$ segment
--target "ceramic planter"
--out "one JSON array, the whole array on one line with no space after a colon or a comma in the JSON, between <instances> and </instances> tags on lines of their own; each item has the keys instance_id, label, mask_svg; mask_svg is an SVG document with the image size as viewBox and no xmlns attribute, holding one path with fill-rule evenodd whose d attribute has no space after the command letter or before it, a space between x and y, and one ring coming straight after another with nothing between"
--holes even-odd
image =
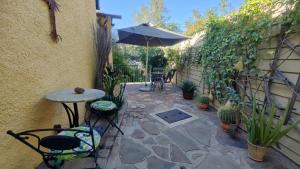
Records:
<instances>
[{"instance_id":1,"label":"ceramic planter","mask_svg":"<svg viewBox=\"0 0 300 169\"><path fill-rule=\"evenodd\" d=\"M230 124L225 123L221 121L220 125L224 131L224 132L228 133L230 129Z\"/></svg>"},{"instance_id":2,"label":"ceramic planter","mask_svg":"<svg viewBox=\"0 0 300 169\"><path fill-rule=\"evenodd\" d=\"M194 91L191 92L183 91L183 98L188 100L192 100L194 95Z\"/></svg>"},{"instance_id":3,"label":"ceramic planter","mask_svg":"<svg viewBox=\"0 0 300 169\"><path fill-rule=\"evenodd\" d=\"M204 110L208 110L209 106L209 104L207 104L199 103L198 106L199 109Z\"/></svg>"},{"instance_id":4,"label":"ceramic planter","mask_svg":"<svg viewBox=\"0 0 300 169\"><path fill-rule=\"evenodd\" d=\"M248 141L248 155L250 159L260 162L262 162L265 156L268 151L269 148L268 147L264 147L256 145L253 144Z\"/></svg>"}]
</instances>

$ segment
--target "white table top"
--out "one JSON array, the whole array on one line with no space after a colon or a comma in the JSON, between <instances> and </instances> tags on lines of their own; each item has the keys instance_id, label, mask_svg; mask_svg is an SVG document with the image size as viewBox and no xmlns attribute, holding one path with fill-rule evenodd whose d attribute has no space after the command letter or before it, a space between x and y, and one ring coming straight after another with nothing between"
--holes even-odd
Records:
<instances>
[{"instance_id":1,"label":"white table top","mask_svg":"<svg viewBox=\"0 0 300 169\"><path fill-rule=\"evenodd\" d=\"M96 89L83 89L85 90L84 93L80 94L75 93L74 89L69 89L65 90L56 91L49 93L46 97L46 99L52 101L56 102L71 103L83 102L95 100L104 97L105 93L104 91Z\"/></svg>"}]
</instances>

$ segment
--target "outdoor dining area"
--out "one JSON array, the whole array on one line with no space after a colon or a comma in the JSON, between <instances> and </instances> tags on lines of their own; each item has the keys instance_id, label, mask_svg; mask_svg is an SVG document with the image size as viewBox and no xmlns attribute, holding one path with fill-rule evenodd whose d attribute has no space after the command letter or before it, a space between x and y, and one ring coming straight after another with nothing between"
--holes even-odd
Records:
<instances>
[{"instance_id":1,"label":"outdoor dining area","mask_svg":"<svg viewBox=\"0 0 300 169\"><path fill-rule=\"evenodd\" d=\"M219 120L217 110L206 102L207 108L198 107L193 99L197 88L193 82L184 80L180 86L176 84L176 69L166 69L162 67L150 67L148 76L148 58L146 58L145 81L141 83L130 84L125 81L123 73L107 64L103 78L103 90L77 87L73 89L61 90L50 92L44 96L45 100L59 105L65 109L65 119L69 124L69 128L62 128L60 124L56 124L47 128L19 131L8 130L7 134L11 136L40 155L43 163L39 165L38 169L50 168L55 169L63 168L68 169L86 168L133 169L169 169L182 168L208 169L212 168L233 169L276 168L297 169L296 165L289 163L288 159L277 152L272 150L266 162L260 164L248 159L246 135L242 130L236 130L234 136L225 134L219 126ZM146 24L119 30L120 39L118 43L125 43L146 46L147 51L149 46L163 46L175 44L188 38L164 31ZM84 103L84 111L79 111L78 104ZM192 92L188 98L185 92ZM150 81L147 80L150 74Z\"/></svg>"},{"instance_id":2,"label":"outdoor dining area","mask_svg":"<svg viewBox=\"0 0 300 169\"><path fill-rule=\"evenodd\" d=\"M109 127L115 127L122 134L124 134L117 124L118 111L120 109L111 99L117 99L123 96L126 84L121 84L119 89L120 91L119 95L115 96L108 96L104 91L96 89L85 89L77 87L74 89L70 89L51 92L45 96L45 99L62 105L66 112L66 119L68 119L69 124L69 128L63 128L57 123L53 128L39 129L23 131L17 133L10 130L7 133L41 155L45 165L50 168L56 169L61 167L65 161L88 157L94 157L94 168L99 168L99 165L97 161L97 150L100 144L101 139L106 132L108 131ZM86 112L79 112L77 103L85 102ZM80 124L79 114L84 113L84 123ZM102 118L106 123L104 128L97 124L99 122L103 123ZM109 99L103 100L105 96ZM73 104L73 108L69 107Z\"/></svg>"},{"instance_id":3,"label":"outdoor dining area","mask_svg":"<svg viewBox=\"0 0 300 169\"><path fill-rule=\"evenodd\" d=\"M164 1L150 1L149 7L142 5L135 18L140 19L142 14L150 18L157 14L158 19L155 25L141 19L135 26L122 28L112 19L122 19L120 15L104 13L99 0L58 0L47 0L34 2L30 0L16 3L6 2L0 8L4 11L1 19L5 32L0 52L1 60L0 69L2 89L0 124L2 145L0 149L3 153L0 159L0 168L15 169L191 169L300 169L300 112L300 74L297 66L300 54L299 30L300 0L291 0L287 6L284 1L279 13L273 11L273 1L265 1L247 0L235 10L229 10L225 1L220 1L220 6L225 9L215 13L211 9L203 16L195 10L192 11L193 18L186 21L185 32L171 22L164 15ZM118 29L115 37L113 28L116 24Z\"/></svg>"}]
</instances>

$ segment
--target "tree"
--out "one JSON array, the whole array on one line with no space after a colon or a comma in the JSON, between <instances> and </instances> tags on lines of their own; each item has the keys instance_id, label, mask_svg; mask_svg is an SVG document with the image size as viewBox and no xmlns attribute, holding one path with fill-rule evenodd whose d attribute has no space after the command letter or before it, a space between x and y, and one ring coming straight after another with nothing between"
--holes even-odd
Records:
<instances>
[{"instance_id":1,"label":"tree","mask_svg":"<svg viewBox=\"0 0 300 169\"><path fill-rule=\"evenodd\" d=\"M164 5L164 0L150 0L150 5L148 6L142 5L140 9L134 16L135 22L139 24L144 23L148 23L148 22L158 26L163 26L166 20L166 9Z\"/></svg>"},{"instance_id":2,"label":"tree","mask_svg":"<svg viewBox=\"0 0 300 169\"><path fill-rule=\"evenodd\" d=\"M181 30L180 29L177 23L172 22L168 22L169 18L167 15L167 10L165 7L164 0L150 0L150 4L148 6L142 5L140 9L136 13L134 16L134 21L135 19L136 24L147 23L151 23L155 25L156 26L167 29L173 31L179 32Z\"/></svg>"},{"instance_id":3,"label":"tree","mask_svg":"<svg viewBox=\"0 0 300 169\"><path fill-rule=\"evenodd\" d=\"M186 29L185 34L190 36L205 29L206 24L207 26L207 20L208 22L209 18L216 16L216 14L213 9L211 9L207 10L206 15L204 16L201 15L199 10L195 9L193 11L193 17L185 23L186 27Z\"/></svg>"}]
</instances>

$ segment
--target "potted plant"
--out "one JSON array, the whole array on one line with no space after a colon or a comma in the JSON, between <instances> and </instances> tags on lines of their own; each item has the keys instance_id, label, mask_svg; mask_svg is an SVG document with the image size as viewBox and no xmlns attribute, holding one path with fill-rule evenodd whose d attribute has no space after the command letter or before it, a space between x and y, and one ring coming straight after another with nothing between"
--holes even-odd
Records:
<instances>
[{"instance_id":1,"label":"potted plant","mask_svg":"<svg viewBox=\"0 0 300 169\"><path fill-rule=\"evenodd\" d=\"M224 131L228 133L230 130L232 125L238 124L237 123L239 120L238 113L236 110L232 109L228 109L221 107L223 108L220 108L218 112L218 116L220 119L220 126L222 127Z\"/></svg>"},{"instance_id":2,"label":"potted plant","mask_svg":"<svg viewBox=\"0 0 300 169\"><path fill-rule=\"evenodd\" d=\"M184 80L180 86L181 90L182 89L183 94L183 98L189 100L193 99L194 93L195 89L196 91L196 86L192 81L186 80L185 81Z\"/></svg>"},{"instance_id":3,"label":"potted plant","mask_svg":"<svg viewBox=\"0 0 300 169\"><path fill-rule=\"evenodd\" d=\"M200 96L202 97L197 97L198 104L198 108L202 110L208 110L209 106L209 98L206 96Z\"/></svg>"},{"instance_id":4,"label":"potted plant","mask_svg":"<svg viewBox=\"0 0 300 169\"><path fill-rule=\"evenodd\" d=\"M284 136L291 130L297 126L300 122L300 119L291 125L285 126L284 125L285 120L287 116L287 110L284 114L277 122L274 121L274 117L276 112L277 112L277 108L273 105L268 115L265 113L267 109L265 105L262 109L256 106L255 96L252 105L252 111L250 115L243 113L243 120L245 124L248 134L248 156L252 159L256 161L263 161L264 157L271 146L275 144Z\"/></svg>"}]
</instances>

